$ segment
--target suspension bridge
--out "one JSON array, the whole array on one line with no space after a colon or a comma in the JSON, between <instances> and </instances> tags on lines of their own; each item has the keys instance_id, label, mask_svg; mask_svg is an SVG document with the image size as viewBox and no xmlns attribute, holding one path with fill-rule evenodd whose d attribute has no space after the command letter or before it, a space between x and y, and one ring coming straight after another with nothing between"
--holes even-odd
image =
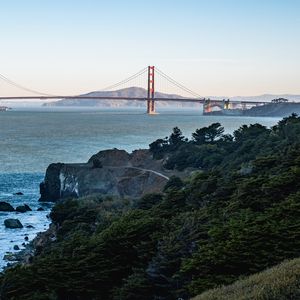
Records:
<instances>
[{"instance_id":1,"label":"suspension bridge","mask_svg":"<svg viewBox=\"0 0 300 300\"><path fill-rule=\"evenodd\" d=\"M28 88L13 81L0 73L0 79L6 83L31 94L32 95L20 96L0 96L0 101L21 100L35 100L37 99L42 101L49 100L73 99L80 100L104 100L113 101L117 100L130 101L139 101L146 102L147 112L150 116L156 114L156 102L163 102L199 103L203 105L203 114L210 114L215 108L224 111L243 110L248 109L254 106L266 104L268 102L239 101L229 100L207 99L183 85L154 66L149 66L125 79L107 87L97 92L103 94L95 96L87 94L75 95L58 95L50 94ZM129 86L132 87L142 87L144 90L144 94L140 95L111 95L113 90L114 92ZM165 92L168 86L172 87L173 94L166 94ZM174 88L177 89L178 93L174 93ZM187 96L180 96L183 94Z\"/></svg>"}]
</instances>

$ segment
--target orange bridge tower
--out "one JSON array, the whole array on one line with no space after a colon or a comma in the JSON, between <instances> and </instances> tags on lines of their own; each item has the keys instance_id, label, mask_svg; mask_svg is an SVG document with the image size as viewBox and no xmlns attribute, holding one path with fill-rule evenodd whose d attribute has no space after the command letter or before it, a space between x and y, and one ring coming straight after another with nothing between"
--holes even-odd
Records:
<instances>
[{"instance_id":1,"label":"orange bridge tower","mask_svg":"<svg viewBox=\"0 0 300 300\"><path fill-rule=\"evenodd\" d=\"M151 114L155 114L155 99L154 101L155 93L155 80L154 82L155 76L155 67L153 66L148 66L148 82L147 101L147 113L151 115Z\"/></svg>"}]
</instances>

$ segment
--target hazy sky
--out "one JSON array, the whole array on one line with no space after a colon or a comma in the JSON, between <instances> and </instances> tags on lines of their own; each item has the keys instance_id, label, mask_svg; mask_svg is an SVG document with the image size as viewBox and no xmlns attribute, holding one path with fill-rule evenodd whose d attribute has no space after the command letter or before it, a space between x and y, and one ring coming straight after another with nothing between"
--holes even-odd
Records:
<instances>
[{"instance_id":1,"label":"hazy sky","mask_svg":"<svg viewBox=\"0 0 300 300\"><path fill-rule=\"evenodd\" d=\"M220 96L247 95L254 95L266 93L289 93L300 94L300 0L154 0L150 1L138 0L108 0L104 1L80 0L0 0L0 73L21 84L32 88L54 94L76 94L100 89L129 76L148 65L155 65L169 75L203 96L212 95ZM0 95L19 95L24 93L0 81Z\"/></svg>"}]
</instances>

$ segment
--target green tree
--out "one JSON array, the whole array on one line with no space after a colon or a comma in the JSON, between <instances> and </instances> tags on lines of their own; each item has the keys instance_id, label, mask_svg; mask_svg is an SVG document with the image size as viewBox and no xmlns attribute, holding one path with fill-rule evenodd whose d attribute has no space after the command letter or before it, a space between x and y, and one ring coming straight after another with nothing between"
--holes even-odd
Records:
<instances>
[{"instance_id":1,"label":"green tree","mask_svg":"<svg viewBox=\"0 0 300 300\"><path fill-rule=\"evenodd\" d=\"M159 159L163 158L164 155L167 150L168 146L168 138L164 138L166 139L158 139L150 144L149 145L149 149L155 159Z\"/></svg>"},{"instance_id":2,"label":"green tree","mask_svg":"<svg viewBox=\"0 0 300 300\"><path fill-rule=\"evenodd\" d=\"M166 184L164 188L164 191L167 191L169 189L181 189L184 185L183 181L179 177L175 176L171 176L167 183Z\"/></svg>"},{"instance_id":3,"label":"green tree","mask_svg":"<svg viewBox=\"0 0 300 300\"><path fill-rule=\"evenodd\" d=\"M221 138L224 132L224 127L222 127L220 123L214 123L206 127L204 127L196 130L192 135L194 142L197 144L212 143L218 139Z\"/></svg>"},{"instance_id":4,"label":"green tree","mask_svg":"<svg viewBox=\"0 0 300 300\"><path fill-rule=\"evenodd\" d=\"M170 136L168 142L169 140L169 145L170 145L172 149L176 148L177 146L181 144L185 141L185 137L182 135L182 131L177 127L176 127L172 129L174 130L173 131Z\"/></svg>"},{"instance_id":5,"label":"green tree","mask_svg":"<svg viewBox=\"0 0 300 300\"><path fill-rule=\"evenodd\" d=\"M267 127L257 123L256 124L244 125L242 126L238 129L234 131L233 135L236 142L240 143L247 140L254 139L258 139L259 136L263 134L267 134L271 131L270 130L266 128Z\"/></svg>"}]
</instances>

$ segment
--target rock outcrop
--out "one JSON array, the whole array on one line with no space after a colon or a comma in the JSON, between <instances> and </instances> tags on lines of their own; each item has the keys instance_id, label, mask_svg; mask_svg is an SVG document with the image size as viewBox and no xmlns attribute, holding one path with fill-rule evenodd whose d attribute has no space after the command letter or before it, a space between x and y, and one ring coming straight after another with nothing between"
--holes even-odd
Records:
<instances>
[{"instance_id":1,"label":"rock outcrop","mask_svg":"<svg viewBox=\"0 0 300 300\"><path fill-rule=\"evenodd\" d=\"M18 192L14 193L14 195L22 196L25 195L21 192Z\"/></svg>"},{"instance_id":2,"label":"rock outcrop","mask_svg":"<svg viewBox=\"0 0 300 300\"><path fill-rule=\"evenodd\" d=\"M12 206L12 205L6 202L1 201L0 204L0 211L11 212L15 210Z\"/></svg>"},{"instance_id":3,"label":"rock outcrop","mask_svg":"<svg viewBox=\"0 0 300 300\"><path fill-rule=\"evenodd\" d=\"M19 228L23 228L23 226L21 222L17 219L6 219L4 222L5 227L7 228L14 229Z\"/></svg>"},{"instance_id":4,"label":"rock outcrop","mask_svg":"<svg viewBox=\"0 0 300 300\"><path fill-rule=\"evenodd\" d=\"M19 206L16 207L16 211L22 213L24 213L28 211L32 211L32 209L26 204Z\"/></svg>"},{"instance_id":5,"label":"rock outcrop","mask_svg":"<svg viewBox=\"0 0 300 300\"><path fill-rule=\"evenodd\" d=\"M161 162L153 159L151 153L147 150L136 150L130 154L123 150L112 149L99 152L92 156L87 163L77 164L65 164L59 163L49 165L46 172L45 179L40 185L41 201L55 201L65 198L75 198L94 194L98 194L121 197L122 198L137 198L142 196L147 193L158 192L162 190L168 179L167 171L162 168Z\"/></svg>"}]
</instances>

